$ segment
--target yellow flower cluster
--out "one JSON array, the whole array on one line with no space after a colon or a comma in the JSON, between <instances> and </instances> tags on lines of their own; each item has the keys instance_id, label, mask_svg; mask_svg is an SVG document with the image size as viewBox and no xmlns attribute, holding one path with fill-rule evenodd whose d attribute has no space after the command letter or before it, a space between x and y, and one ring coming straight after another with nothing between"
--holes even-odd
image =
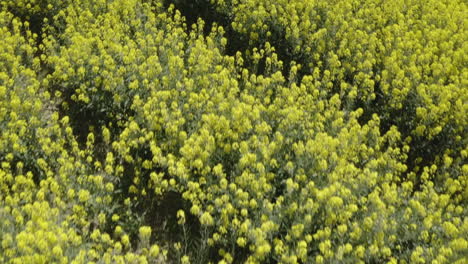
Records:
<instances>
[{"instance_id":1,"label":"yellow flower cluster","mask_svg":"<svg viewBox=\"0 0 468 264\"><path fill-rule=\"evenodd\" d=\"M461 1L416 1L344 0L336 1L284 0L274 1L234 0L214 0L212 7L232 19L231 28L249 40L247 47L274 45L287 48L281 59L287 61L293 60L302 64L299 69L302 75L314 77L314 85L330 95L338 94L343 102L343 108L354 110L358 106L364 107L366 113L363 119L367 120L375 111L384 122L384 130L395 124L406 139L411 140L411 168L420 174L422 167L432 162L442 165L445 154L455 159L455 163L447 166L453 175L462 176L461 166L467 161L460 153L466 146L468 99L466 89L468 72L465 61L467 34L464 25L466 21L466 4ZM438 187L446 188L446 180L443 176L435 181ZM298 67L292 63L291 72L296 72Z\"/></svg>"},{"instance_id":2,"label":"yellow flower cluster","mask_svg":"<svg viewBox=\"0 0 468 264\"><path fill-rule=\"evenodd\" d=\"M0 153L0 263L143 263L164 261L167 250L160 250L157 244L150 242L151 229L144 226L140 228L140 238L130 243L128 233L132 232L132 228L119 226L119 214L124 218L128 218L124 207L114 203L114 188L118 181L114 176L107 173L95 159L93 149L93 134L89 133L87 147L80 147L73 133L70 118L63 112L58 111L58 102L51 95L53 91L48 78L44 76L42 65L44 56L37 55L41 48L37 47L38 35L29 29L29 23L21 20L8 11L2 10L0 14L0 143L1 148ZM106 161L108 166L117 167L110 152ZM111 216L115 223L109 223Z\"/></svg>"},{"instance_id":3,"label":"yellow flower cluster","mask_svg":"<svg viewBox=\"0 0 468 264\"><path fill-rule=\"evenodd\" d=\"M0 263L295 263L465 263L468 250L468 187L467 102L466 30L463 26L466 5L458 1L378 1L374 0L292 1L215 0L206 5L209 10L230 20L227 30L215 23L208 25L200 18L191 26L170 1L115 0L111 1L27 1L0 1ZM232 35L248 38L244 47L231 54ZM31 27L32 21L41 21L41 30ZM428 153L435 148L441 153Z\"/></svg>"}]
</instances>

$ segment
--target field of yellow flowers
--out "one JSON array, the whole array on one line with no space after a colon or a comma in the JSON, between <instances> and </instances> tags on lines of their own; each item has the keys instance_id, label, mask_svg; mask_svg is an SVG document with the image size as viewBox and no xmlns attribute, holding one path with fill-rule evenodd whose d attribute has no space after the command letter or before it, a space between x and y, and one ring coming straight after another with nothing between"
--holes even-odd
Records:
<instances>
[{"instance_id":1,"label":"field of yellow flowers","mask_svg":"<svg viewBox=\"0 0 468 264\"><path fill-rule=\"evenodd\" d=\"M395 263L468 264L468 6L461 0L58 0L0 0L0 263L182 263Z\"/></svg>"}]
</instances>

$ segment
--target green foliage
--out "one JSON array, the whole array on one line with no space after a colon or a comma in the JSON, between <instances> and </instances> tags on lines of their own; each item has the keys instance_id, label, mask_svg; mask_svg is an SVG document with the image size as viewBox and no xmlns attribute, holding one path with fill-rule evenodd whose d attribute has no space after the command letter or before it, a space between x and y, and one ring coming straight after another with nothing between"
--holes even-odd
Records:
<instances>
[{"instance_id":1,"label":"green foliage","mask_svg":"<svg viewBox=\"0 0 468 264\"><path fill-rule=\"evenodd\" d=\"M377 1L373 0L313 1L172 1L115 0L111 1L27 1L1 1L0 32L0 262L5 263L402 263L465 263L468 252L468 185L467 88L465 3L454 1Z\"/></svg>"}]
</instances>

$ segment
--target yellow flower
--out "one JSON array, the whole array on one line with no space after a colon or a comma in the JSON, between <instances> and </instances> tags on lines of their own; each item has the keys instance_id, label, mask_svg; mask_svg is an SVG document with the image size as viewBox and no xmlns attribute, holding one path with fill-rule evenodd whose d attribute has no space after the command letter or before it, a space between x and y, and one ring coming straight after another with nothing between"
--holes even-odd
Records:
<instances>
[{"instance_id":1,"label":"yellow flower","mask_svg":"<svg viewBox=\"0 0 468 264\"><path fill-rule=\"evenodd\" d=\"M338 232L342 235L344 235L347 231L347 226L344 224L340 225L337 227Z\"/></svg>"},{"instance_id":2,"label":"yellow flower","mask_svg":"<svg viewBox=\"0 0 468 264\"><path fill-rule=\"evenodd\" d=\"M357 246L355 252L354 252L356 256L360 258L364 258L365 250L365 249L362 245L358 245L360 246Z\"/></svg>"},{"instance_id":3,"label":"yellow flower","mask_svg":"<svg viewBox=\"0 0 468 264\"><path fill-rule=\"evenodd\" d=\"M241 247L245 247L246 243L246 239L242 237L239 237L237 240L237 244Z\"/></svg>"},{"instance_id":4,"label":"yellow flower","mask_svg":"<svg viewBox=\"0 0 468 264\"><path fill-rule=\"evenodd\" d=\"M87 190L81 189L78 193L78 197L80 202L87 202L90 198L90 192Z\"/></svg>"},{"instance_id":5,"label":"yellow flower","mask_svg":"<svg viewBox=\"0 0 468 264\"><path fill-rule=\"evenodd\" d=\"M343 202L342 198L335 196L334 196L330 198L328 203L333 207L338 208L342 207L343 203Z\"/></svg>"},{"instance_id":6,"label":"yellow flower","mask_svg":"<svg viewBox=\"0 0 468 264\"><path fill-rule=\"evenodd\" d=\"M269 243L265 241L259 246L257 248L255 252L258 257L262 258L271 251L271 247Z\"/></svg>"},{"instance_id":7,"label":"yellow flower","mask_svg":"<svg viewBox=\"0 0 468 264\"><path fill-rule=\"evenodd\" d=\"M459 231L455 225L450 222L447 221L443 223L442 226L446 234L452 237L456 237Z\"/></svg>"},{"instance_id":8,"label":"yellow flower","mask_svg":"<svg viewBox=\"0 0 468 264\"><path fill-rule=\"evenodd\" d=\"M190 260L188 256L184 255L181 259L181 263L184 264L189 264L190 262Z\"/></svg>"},{"instance_id":9,"label":"yellow flower","mask_svg":"<svg viewBox=\"0 0 468 264\"><path fill-rule=\"evenodd\" d=\"M205 212L201 215L200 219L200 223L203 225L210 226L214 224L214 220L212 216L207 212Z\"/></svg>"},{"instance_id":10,"label":"yellow flower","mask_svg":"<svg viewBox=\"0 0 468 264\"><path fill-rule=\"evenodd\" d=\"M122 243L125 247L129 247L130 245L130 240L128 235L124 235L121 237L121 241Z\"/></svg>"},{"instance_id":11,"label":"yellow flower","mask_svg":"<svg viewBox=\"0 0 468 264\"><path fill-rule=\"evenodd\" d=\"M113 214L112 217L112 221L115 222L119 221L120 217L118 214Z\"/></svg>"},{"instance_id":12,"label":"yellow flower","mask_svg":"<svg viewBox=\"0 0 468 264\"><path fill-rule=\"evenodd\" d=\"M151 247L149 251L149 255L154 258L155 256L156 258L159 254L159 247L158 245L155 245L151 246Z\"/></svg>"},{"instance_id":13,"label":"yellow flower","mask_svg":"<svg viewBox=\"0 0 468 264\"><path fill-rule=\"evenodd\" d=\"M143 226L139 228L139 234L140 240L144 241L149 240L149 239L151 235L151 231L152 233L151 227L147 226Z\"/></svg>"},{"instance_id":14,"label":"yellow flower","mask_svg":"<svg viewBox=\"0 0 468 264\"><path fill-rule=\"evenodd\" d=\"M200 212L200 208L195 204L191 207L190 212L194 215L198 215Z\"/></svg>"},{"instance_id":15,"label":"yellow flower","mask_svg":"<svg viewBox=\"0 0 468 264\"><path fill-rule=\"evenodd\" d=\"M119 242L115 242L114 246L114 250L118 253L120 253L122 249L122 244Z\"/></svg>"},{"instance_id":16,"label":"yellow flower","mask_svg":"<svg viewBox=\"0 0 468 264\"><path fill-rule=\"evenodd\" d=\"M177 214L178 222L179 225L183 225L185 222L185 212L182 210L178 210Z\"/></svg>"}]
</instances>

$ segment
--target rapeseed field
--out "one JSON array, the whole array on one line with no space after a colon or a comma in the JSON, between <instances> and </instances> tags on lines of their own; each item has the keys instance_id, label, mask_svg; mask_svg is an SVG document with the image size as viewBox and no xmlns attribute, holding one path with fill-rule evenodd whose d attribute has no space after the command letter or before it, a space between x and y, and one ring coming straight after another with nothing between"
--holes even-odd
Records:
<instances>
[{"instance_id":1,"label":"rapeseed field","mask_svg":"<svg viewBox=\"0 0 468 264\"><path fill-rule=\"evenodd\" d=\"M455 0L186 0L0 0L0 263L204 263L398 263L463 264L468 262L468 11L467 1Z\"/></svg>"}]
</instances>

